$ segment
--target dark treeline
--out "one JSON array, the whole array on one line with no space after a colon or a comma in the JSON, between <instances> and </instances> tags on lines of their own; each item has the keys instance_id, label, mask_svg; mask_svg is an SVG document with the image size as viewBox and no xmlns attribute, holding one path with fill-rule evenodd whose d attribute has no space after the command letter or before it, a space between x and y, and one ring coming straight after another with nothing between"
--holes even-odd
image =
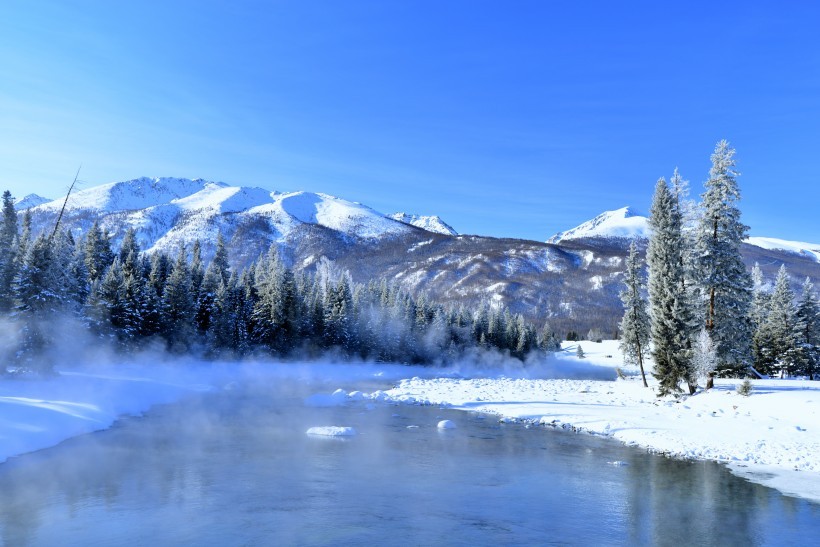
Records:
<instances>
[{"instance_id":1,"label":"dark treeline","mask_svg":"<svg viewBox=\"0 0 820 547\"><path fill-rule=\"evenodd\" d=\"M0 315L9 318L7 328L14 330L13 343L6 345L7 361L17 370L50 370L48 360L39 358L45 350L58 344L66 331L56 326L68 322L125 352L160 343L171 352L234 357L263 354L285 357L317 357L331 350L343 357L407 363L435 363L452 361L478 348L494 349L523 360L530 352L557 350L558 340L547 326L537 330L520 315L486 305L473 309L439 306L422 295L415 297L382 279L363 284L354 284L346 272L336 271L330 261L322 261L315 274L297 273L283 263L275 247L244 270L236 271L230 267L224 242L220 236L213 259L206 266L202 261L199 242L179 247L175 254L141 252L133 228L124 235L120 249L113 250L109 236L95 224L77 241L69 230L32 236L30 215L24 213L21 229L10 192L3 193L3 223L0 229Z\"/></svg>"}]
</instances>

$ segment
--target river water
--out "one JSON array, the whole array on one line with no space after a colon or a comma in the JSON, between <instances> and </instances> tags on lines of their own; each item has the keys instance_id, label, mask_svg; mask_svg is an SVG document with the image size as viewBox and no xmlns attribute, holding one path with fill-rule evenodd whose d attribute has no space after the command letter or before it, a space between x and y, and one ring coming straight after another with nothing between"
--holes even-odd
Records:
<instances>
[{"instance_id":1,"label":"river water","mask_svg":"<svg viewBox=\"0 0 820 547\"><path fill-rule=\"evenodd\" d=\"M53 448L16 458L0 466L0 539L7 546L47 545L568 545L807 545L820 540L820 506L738 479L716 463L675 461L601 438L501 422L492 417L436 408L359 403L338 407L318 408L304 405L304 396L330 387L281 381L259 383L228 392L201 395L178 404L158 407L143 417L124 419L110 430L73 439ZM354 426L359 435L345 439L308 436L310 426ZM455 430L437 430L440 419L455 421Z\"/></svg>"}]
</instances>

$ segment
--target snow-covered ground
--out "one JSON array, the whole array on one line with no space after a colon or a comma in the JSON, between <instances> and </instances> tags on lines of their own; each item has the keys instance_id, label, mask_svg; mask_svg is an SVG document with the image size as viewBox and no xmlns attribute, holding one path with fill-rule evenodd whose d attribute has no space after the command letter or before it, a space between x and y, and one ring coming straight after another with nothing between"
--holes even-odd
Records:
<instances>
[{"instance_id":1,"label":"snow-covered ground","mask_svg":"<svg viewBox=\"0 0 820 547\"><path fill-rule=\"evenodd\" d=\"M144 361L101 368L62 368L58 377L34 379L0 379L0 460L55 445L70 437L110 427L119 417L141 414L154 405L175 402L189 395L215 390L230 390L239 383L257 379L259 375L322 380L347 386L370 384L374 379L395 383L392 389L370 393L340 391L314 394L304 401L308 406L330 406L365 400L410 404L430 404L497 414L501 420L525 420L546 427L556 427L606 436L671 456L724 461L734 473L787 493L820 502L820 382L793 380L755 380L752 396L742 397L735 390L739 380L717 380L715 389L688 397L658 399L651 388L643 388L634 368L624 367L615 341L599 343L580 342L586 356L580 360L576 355L577 342L565 342L563 350L541 364L522 367L496 357L448 369L379 365L309 364L255 364L179 362L164 364ZM622 369L629 378L613 381L616 367Z\"/></svg>"},{"instance_id":2,"label":"snow-covered ground","mask_svg":"<svg viewBox=\"0 0 820 547\"><path fill-rule=\"evenodd\" d=\"M391 401L441 405L464 410L494 413L506 420L526 420L550 427L557 427L606 436L675 457L713 460L726 463L734 473L788 493L820 502L820 382L797 380L754 380L752 394L746 398L735 391L740 380L717 380L714 389L687 397L658 399L652 388L657 384L649 377L650 388L645 388L636 376L623 380L535 379L506 377L470 378L405 379L386 393ZM579 360L574 353L578 343L567 341L555 359L569 366L574 362L610 368L624 366L615 341L580 342L587 357ZM630 368L626 373L633 375L636 371Z\"/></svg>"}]
</instances>

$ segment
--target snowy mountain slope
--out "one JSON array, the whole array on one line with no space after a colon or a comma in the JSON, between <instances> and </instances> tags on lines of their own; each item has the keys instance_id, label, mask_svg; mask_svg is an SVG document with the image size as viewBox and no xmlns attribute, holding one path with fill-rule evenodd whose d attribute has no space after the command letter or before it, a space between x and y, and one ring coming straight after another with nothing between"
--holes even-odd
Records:
<instances>
[{"instance_id":1,"label":"snowy mountain slope","mask_svg":"<svg viewBox=\"0 0 820 547\"><path fill-rule=\"evenodd\" d=\"M32 193L20 199L16 200L14 204L17 211L21 211L28 208L34 207L38 205L52 201L51 199L40 196Z\"/></svg>"},{"instance_id":2,"label":"snowy mountain slope","mask_svg":"<svg viewBox=\"0 0 820 547\"><path fill-rule=\"evenodd\" d=\"M396 236L416 229L362 205L325 194L302 192L282 194L259 188L230 186L224 183L175 178L144 178L112 183L78 191L70 196L63 223L84 233L95 220L114 236L113 241L117 243L129 226L136 230L139 243L144 250L173 250L181 243L201 239L206 253L220 232L228 239L238 230L265 240L255 242L254 249L263 244L266 248L272 241L283 242L300 226L309 225L330 229L348 238L367 239ZM35 230L53 224L63 203L62 198L32 207Z\"/></svg>"},{"instance_id":3,"label":"snowy mountain slope","mask_svg":"<svg viewBox=\"0 0 820 547\"><path fill-rule=\"evenodd\" d=\"M67 210L87 209L102 212L112 212L142 209L167 203L173 200L189 196L204 189L208 184L222 186L228 186L223 183L212 183L199 179L195 180L169 177L155 178L142 178L119 182L115 182L76 191L71 194L67 204ZM40 211L59 211L63 204L65 197L37 206Z\"/></svg>"},{"instance_id":4,"label":"snowy mountain slope","mask_svg":"<svg viewBox=\"0 0 820 547\"><path fill-rule=\"evenodd\" d=\"M446 223L438 216L424 216L414 215L402 212L398 212L387 216L390 218L408 224L412 225L430 232L454 236L459 234L450 226Z\"/></svg>"},{"instance_id":5,"label":"snowy mountain slope","mask_svg":"<svg viewBox=\"0 0 820 547\"><path fill-rule=\"evenodd\" d=\"M750 237L745 240L747 244L769 250L779 250L803 256L814 260L820 263L820 244L816 244L763 237Z\"/></svg>"},{"instance_id":6,"label":"snowy mountain slope","mask_svg":"<svg viewBox=\"0 0 820 547\"><path fill-rule=\"evenodd\" d=\"M572 229L558 233L548 239L548 243L562 243L567 241L591 238L614 238L629 239L638 238L647 239L649 233L647 217L636 212L629 206L611 211L607 211L586 222Z\"/></svg>"},{"instance_id":7,"label":"snowy mountain slope","mask_svg":"<svg viewBox=\"0 0 820 547\"><path fill-rule=\"evenodd\" d=\"M645 242L649 236L648 217L636 213L631 207L625 207L612 211L607 211L584 223L572 229L557 234L548 239L547 243L560 244L566 244L578 241L595 241L599 242L603 240L624 241L637 240ZM750 237L745 240L746 244L768 250L784 251L809 258L820 263L820 244L816 244L765 237Z\"/></svg>"},{"instance_id":8,"label":"snowy mountain slope","mask_svg":"<svg viewBox=\"0 0 820 547\"><path fill-rule=\"evenodd\" d=\"M539 323L546 320L561 333L571 329L585 334L593 326L615 334L622 311L619 293L629 236L646 238L646 219L627 208L611 211L554 238L560 243L441 234L388 217L363 205L321 193L298 192L284 193L199 180L142 178L81 191L71 201L62 222L78 238L97 220L110 235L116 249L127 228L134 227L142 250L176 253L180 245L200 240L205 261L210 259L219 233L226 238L230 259L236 269L252 263L275 242L287 263L299 270L313 271L326 259L361 283L384 277L417 294L424 291L431 300L476 309L481 305L504 306ZM759 262L766 276L773 279L780 264L786 264L795 281L809 276L820 286L820 264L814 254L796 253L795 249L818 249L808 244L788 245L780 240L767 240L767 248L745 244L742 250L747 266ZM52 229L63 200L32 206L34 232Z\"/></svg>"}]
</instances>

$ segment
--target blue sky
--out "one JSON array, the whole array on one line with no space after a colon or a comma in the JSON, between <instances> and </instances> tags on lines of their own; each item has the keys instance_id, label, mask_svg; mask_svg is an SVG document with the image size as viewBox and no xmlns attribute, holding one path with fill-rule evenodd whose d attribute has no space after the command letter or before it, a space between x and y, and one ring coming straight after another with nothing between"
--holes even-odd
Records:
<instances>
[{"instance_id":1,"label":"blue sky","mask_svg":"<svg viewBox=\"0 0 820 547\"><path fill-rule=\"evenodd\" d=\"M48 2L5 0L0 8L0 187L19 197L33 192L53 198L64 193L80 163L85 187L143 176L197 177L271 189L321 191L366 204L380 211L440 215L460 232L543 240L609 209L630 205L646 212L657 177L670 175L677 165L698 194L708 173L710 154L719 138L727 138L737 149L744 219L753 234L820 242L820 225L816 220L820 195L820 10L815 3L701 2L550 2L544 1L270 2Z\"/></svg>"}]
</instances>

